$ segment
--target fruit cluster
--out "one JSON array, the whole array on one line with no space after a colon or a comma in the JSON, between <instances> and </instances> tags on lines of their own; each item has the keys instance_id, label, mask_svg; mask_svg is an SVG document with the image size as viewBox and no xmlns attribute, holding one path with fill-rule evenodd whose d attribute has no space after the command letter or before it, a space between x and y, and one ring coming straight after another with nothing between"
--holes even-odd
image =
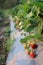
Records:
<instances>
[{"instance_id":1,"label":"fruit cluster","mask_svg":"<svg viewBox=\"0 0 43 65\"><path fill-rule=\"evenodd\" d=\"M26 49L26 54L27 52L29 56L30 55L31 58L35 58L36 57L36 53L35 52L37 51L35 51L37 48L37 44L35 42L31 42L27 41L29 42L23 44L25 49Z\"/></svg>"}]
</instances>

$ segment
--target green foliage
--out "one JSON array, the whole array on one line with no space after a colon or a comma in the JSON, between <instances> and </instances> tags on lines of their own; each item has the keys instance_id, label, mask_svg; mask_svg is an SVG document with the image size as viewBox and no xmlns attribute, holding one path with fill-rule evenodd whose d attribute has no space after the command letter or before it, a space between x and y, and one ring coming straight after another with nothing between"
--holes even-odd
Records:
<instances>
[{"instance_id":1,"label":"green foliage","mask_svg":"<svg viewBox=\"0 0 43 65\"><path fill-rule=\"evenodd\" d=\"M7 27L5 32L5 36L10 36L10 27Z\"/></svg>"},{"instance_id":2,"label":"green foliage","mask_svg":"<svg viewBox=\"0 0 43 65\"><path fill-rule=\"evenodd\" d=\"M4 15L4 13L2 9L0 9L0 17L3 17Z\"/></svg>"},{"instance_id":3,"label":"green foliage","mask_svg":"<svg viewBox=\"0 0 43 65\"><path fill-rule=\"evenodd\" d=\"M16 39L12 40L10 38L10 27L8 27L10 26L6 27L5 31L5 35L7 38L5 41L5 48L6 52L9 52L11 48L12 47L15 40Z\"/></svg>"},{"instance_id":4,"label":"green foliage","mask_svg":"<svg viewBox=\"0 0 43 65\"><path fill-rule=\"evenodd\" d=\"M38 39L39 41L41 39L41 35L37 34L33 34L35 35L30 35L25 37L25 38L20 40L22 44L23 43L24 43L28 41L28 40L32 40L32 39L36 41L36 43Z\"/></svg>"},{"instance_id":5,"label":"green foliage","mask_svg":"<svg viewBox=\"0 0 43 65\"><path fill-rule=\"evenodd\" d=\"M19 4L21 5L19 5L14 8L14 13L15 11L14 15L17 15L18 11L23 8L23 5Z\"/></svg>"},{"instance_id":6,"label":"green foliage","mask_svg":"<svg viewBox=\"0 0 43 65\"><path fill-rule=\"evenodd\" d=\"M15 15L16 16L20 19L16 21L21 22L23 23L21 25L23 30L28 32L31 33L32 32L36 34L37 33L40 37L41 33L42 29L43 31L43 2L32 0L20 0L20 3L13 8L7 9L9 10L4 11L6 17L7 14L7 16L12 15L15 19ZM18 25L19 27L19 24ZM31 38L31 37L30 36L30 38Z\"/></svg>"},{"instance_id":7,"label":"green foliage","mask_svg":"<svg viewBox=\"0 0 43 65\"><path fill-rule=\"evenodd\" d=\"M43 3L41 5L41 2L36 2L34 1L33 3L33 0L32 1L30 0L30 4L29 2L28 4L26 0L26 4L25 2L23 5L22 11L21 8L18 12L18 16L20 19L21 20L23 19L22 29L30 33L33 32L33 34L36 33L34 34L36 35L32 36L35 40L35 38L38 39L39 39L39 36L41 38L40 34L41 36L41 32L43 28L43 20L42 16L41 18L39 14L41 13L40 8L42 11ZM28 37L25 39L26 42L27 38L30 39L28 38L32 39L31 38L31 36L29 36L29 38ZM43 16L42 13L41 15ZM37 32L37 36L36 34ZM39 5L39 3L40 3L40 4ZM21 18L22 16L22 19Z\"/></svg>"},{"instance_id":8,"label":"green foliage","mask_svg":"<svg viewBox=\"0 0 43 65\"><path fill-rule=\"evenodd\" d=\"M27 1L25 0L20 0L20 3L23 4Z\"/></svg>"},{"instance_id":9,"label":"green foliage","mask_svg":"<svg viewBox=\"0 0 43 65\"><path fill-rule=\"evenodd\" d=\"M9 37L6 42L5 40L6 45L5 43L5 48L8 53L11 49L11 47L12 47L15 40L11 40Z\"/></svg>"},{"instance_id":10,"label":"green foliage","mask_svg":"<svg viewBox=\"0 0 43 65\"><path fill-rule=\"evenodd\" d=\"M39 2L35 1L37 2L31 2L32 5L34 6L34 5L43 9L43 2Z\"/></svg>"}]
</instances>

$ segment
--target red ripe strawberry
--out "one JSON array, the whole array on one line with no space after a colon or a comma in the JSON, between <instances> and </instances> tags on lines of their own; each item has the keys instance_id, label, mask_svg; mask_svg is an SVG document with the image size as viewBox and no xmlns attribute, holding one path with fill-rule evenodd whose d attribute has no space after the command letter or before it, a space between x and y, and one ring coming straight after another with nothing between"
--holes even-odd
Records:
<instances>
[{"instance_id":1,"label":"red ripe strawberry","mask_svg":"<svg viewBox=\"0 0 43 65\"><path fill-rule=\"evenodd\" d=\"M37 45L36 44L30 43L30 47L31 45L32 49L36 49L37 47Z\"/></svg>"},{"instance_id":2,"label":"red ripe strawberry","mask_svg":"<svg viewBox=\"0 0 43 65\"><path fill-rule=\"evenodd\" d=\"M30 56L31 58L35 58L36 54L35 56L34 52L30 52Z\"/></svg>"}]
</instances>

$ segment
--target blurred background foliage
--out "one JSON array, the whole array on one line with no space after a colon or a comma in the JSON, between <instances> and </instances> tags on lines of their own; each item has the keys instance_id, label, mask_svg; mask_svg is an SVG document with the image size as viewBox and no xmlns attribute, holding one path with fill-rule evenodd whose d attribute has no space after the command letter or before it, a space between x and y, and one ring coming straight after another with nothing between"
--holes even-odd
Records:
<instances>
[{"instance_id":1,"label":"blurred background foliage","mask_svg":"<svg viewBox=\"0 0 43 65\"><path fill-rule=\"evenodd\" d=\"M0 8L3 9L11 8L18 4L19 2L19 0L0 0Z\"/></svg>"}]
</instances>

